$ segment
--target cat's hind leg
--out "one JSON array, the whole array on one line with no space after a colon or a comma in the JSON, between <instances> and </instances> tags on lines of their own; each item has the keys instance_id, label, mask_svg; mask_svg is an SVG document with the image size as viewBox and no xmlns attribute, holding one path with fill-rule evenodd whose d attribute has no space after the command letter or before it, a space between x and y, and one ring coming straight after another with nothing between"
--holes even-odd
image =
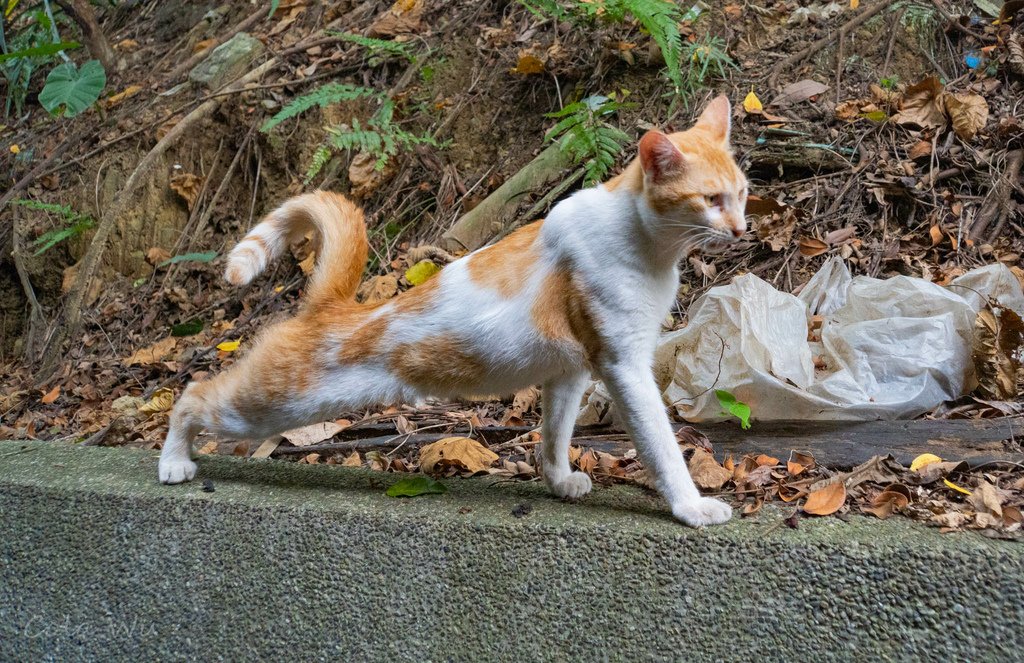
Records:
<instances>
[{"instance_id":1,"label":"cat's hind leg","mask_svg":"<svg viewBox=\"0 0 1024 663\"><path fill-rule=\"evenodd\" d=\"M586 372L575 375L565 376L544 383L542 398L542 442L540 450L540 461L542 476L552 492L560 497L576 499L590 492L593 483L586 473L571 470L568 452L574 424L589 377Z\"/></svg>"}]
</instances>

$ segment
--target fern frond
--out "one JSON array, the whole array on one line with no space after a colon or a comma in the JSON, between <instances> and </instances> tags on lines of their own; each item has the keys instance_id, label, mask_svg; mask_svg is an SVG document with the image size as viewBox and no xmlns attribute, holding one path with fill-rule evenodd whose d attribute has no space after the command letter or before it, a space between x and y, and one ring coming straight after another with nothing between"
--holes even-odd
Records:
<instances>
[{"instance_id":1,"label":"fern frond","mask_svg":"<svg viewBox=\"0 0 1024 663\"><path fill-rule=\"evenodd\" d=\"M331 148L327 145L321 145L314 154L305 176L304 184L308 185L320 172L323 168L330 160L333 154Z\"/></svg>"},{"instance_id":2,"label":"fern frond","mask_svg":"<svg viewBox=\"0 0 1024 663\"><path fill-rule=\"evenodd\" d=\"M292 118L314 107L324 107L334 103L365 98L379 97L380 93L371 89L343 83L329 83L318 88L312 92L294 99L271 118L262 125L260 131L266 133L285 120Z\"/></svg>"},{"instance_id":3,"label":"fern frond","mask_svg":"<svg viewBox=\"0 0 1024 663\"><path fill-rule=\"evenodd\" d=\"M416 56L406 43L367 37L352 33L333 31L326 31L329 35L338 37L345 41L361 46L369 51L371 55L384 58L391 57L401 57L412 63L416 60Z\"/></svg>"}]
</instances>

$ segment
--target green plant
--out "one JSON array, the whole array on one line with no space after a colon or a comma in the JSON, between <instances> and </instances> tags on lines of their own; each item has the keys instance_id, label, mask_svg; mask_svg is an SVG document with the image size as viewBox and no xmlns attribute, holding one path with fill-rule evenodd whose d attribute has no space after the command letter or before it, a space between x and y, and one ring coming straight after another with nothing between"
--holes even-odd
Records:
<instances>
[{"instance_id":1,"label":"green plant","mask_svg":"<svg viewBox=\"0 0 1024 663\"><path fill-rule=\"evenodd\" d=\"M625 132L610 124L604 119L627 105L605 96L593 96L568 105L559 111L545 115L559 120L546 135L545 140L550 141L559 140L561 149L572 157L575 163L583 163L585 172L584 184L589 185L601 182L614 165L615 159L630 138Z\"/></svg>"},{"instance_id":2,"label":"green plant","mask_svg":"<svg viewBox=\"0 0 1024 663\"><path fill-rule=\"evenodd\" d=\"M384 94L372 89L340 83L331 83L323 86L306 95L296 98L261 126L261 131L268 132L283 121L316 106L324 107L334 103L359 99L368 99L378 102L378 108L364 124L354 117L348 124L325 128L327 135L323 144L316 150L306 174L307 183L315 177L335 152L356 150L365 152L375 157L375 168L382 171L389 159L403 149L408 149L415 145L422 144L440 146L429 134L414 134L403 129L394 122L395 102Z\"/></svg>"},{"instance_id":3,"label":"green plant","mask_svg":"<svg viewBox=\"0 0 1024 663\"><path fill-rule=\"evenodd\" d=\"M723 410L723 414L735 416L740 420L742 430L748 430L751 426L750 422L751 408L747 404L737 400L735 396L730 392L725 390L715 390L715 394Z\"/></svg>"},{"instance_id":4,"label":"green plant","mask_svg":"<svg viewBox=\"0 0 1024 663\"><path fill-rule=\"evenodd\" d=\"M367 50L370 55L368 63L373 66L394 58L402 58L411 63L415 63L416 55L408 44L391 40L383 40L346 32L328 31L327 34L338 37L345 41L361 46Z\"/></svg>"},{"instance_id":5,"label":"green plant","mask_svg":"<svg viewBox=\"0 0 1024 663\"><path fill-rule=\"evenodd\" d=\"M63 16L55 17L47 0L13 15L19 4L16 0L5 3L4 19L0 23L0 73L6 81L5 117L9 116L13 108L16 115L21 115L34 74L48 64L57 61L58 56L64 60L50 71L39 97L41 104L50 112L71 117L84 111L98 99L107 80L102 64L96 60L87 61L79 69L64 52L81 46L77 42L61 40L57 20L68 20ZM4 28L14 28L8 41Z\"/></svg>"},{"instance_id":6,"label":"green plant","mask_svg":"<svg viewBox=\"0 0 1024 663\"><path fill-rule=\"evenodd\" d=\"M711 75L717 75L720 79L727 76L726 70L730 67L735 68L735 64L725 49L725 42L719 37L705 35L694 42L688 42L683 49L682 55L686 65L686 71L683 83L684 99L690 93L694 92L703 86Z\"/></svg>"},{"instance_id":7,"label":"green plant","mask_svg":"<svg viewBox=\"0 0 1024 663\"><path fill-rule=\"evenodd\" d=\"M12 203L34 210L55 214L61 219L61 227L49 231L34 240L31 244L36 249L32 255L39 256L60 242L79 235L94 226L95 220L89 215L78 213L66 205L51 204L27 199L20 199L12 201Z\"/></svg>"},{"instance_id":8,"label":"green plant","mask_svg":"<svg viewBox=\"0 0 1024 663\"><path fill-rule=\"evenodd\" d=\"M920 47L934 57L938 43L937 36L940 32L942 23L941 16L934 6L926 6L912 1L893 6L892 11L903 9L901 21L903 29L912 36Z\"/></svg>"}]
</instances>

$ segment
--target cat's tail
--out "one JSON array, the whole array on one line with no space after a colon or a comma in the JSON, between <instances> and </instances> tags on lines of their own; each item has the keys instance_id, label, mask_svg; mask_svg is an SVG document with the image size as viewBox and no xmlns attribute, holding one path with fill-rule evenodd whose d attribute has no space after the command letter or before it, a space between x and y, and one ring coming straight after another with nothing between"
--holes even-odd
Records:
<instances>
[{"instance_id":1,"label":"cat's tail","mask_svg":"<svg viewBox=\"0 0 1024 663\"><path fill-rule=\"evenodd\" d=\"M306 288L305 301L312 303L334 300L349 300L354 298L367 259L368 249L365 224L362 210L342 195L325 191L318 191L291 198L271 213L239 242L230 253L224 277L234 285L246 285L284 253L290 243L299 239L312 228L318 233L316 264Z\"/></svg>"}]
</instances>

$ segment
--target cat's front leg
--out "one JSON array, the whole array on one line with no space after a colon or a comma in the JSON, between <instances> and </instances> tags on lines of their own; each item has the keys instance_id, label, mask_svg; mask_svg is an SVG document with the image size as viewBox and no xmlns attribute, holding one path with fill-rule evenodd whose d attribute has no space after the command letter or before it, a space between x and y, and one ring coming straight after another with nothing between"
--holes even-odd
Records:
<instances>
[{"instance_id":1,"label":"cat's front leg","mask_svg":"<svg viewBox=\"0 0 1024 663\"><path fill-rule=\"evenodd\" d=\"M694 527L724 523L731 517L731 507L718 499L702 497L693 482L674 434L652 372L649 358L638 356L606 362L600 368L600 372L624 419L624 423L648 472L652 473L659 491L668 502L675 517L687 525Z\"/></svg>"},{"instance_id":2,"label":"cat's front leg","mask_svg":"<svg viewBox=\"0 0 1024 663\"><path fill-rule=\"evenodd\" d=\"M572 499L579 498L591 491L592 485L590 477L586 473L571 470L568 451L574 425L589 376L588 372L576 375L566 376L544 382L542 398L542 442L539 455L542 477L555 495Z\"/></svg>"}]
</instances>

